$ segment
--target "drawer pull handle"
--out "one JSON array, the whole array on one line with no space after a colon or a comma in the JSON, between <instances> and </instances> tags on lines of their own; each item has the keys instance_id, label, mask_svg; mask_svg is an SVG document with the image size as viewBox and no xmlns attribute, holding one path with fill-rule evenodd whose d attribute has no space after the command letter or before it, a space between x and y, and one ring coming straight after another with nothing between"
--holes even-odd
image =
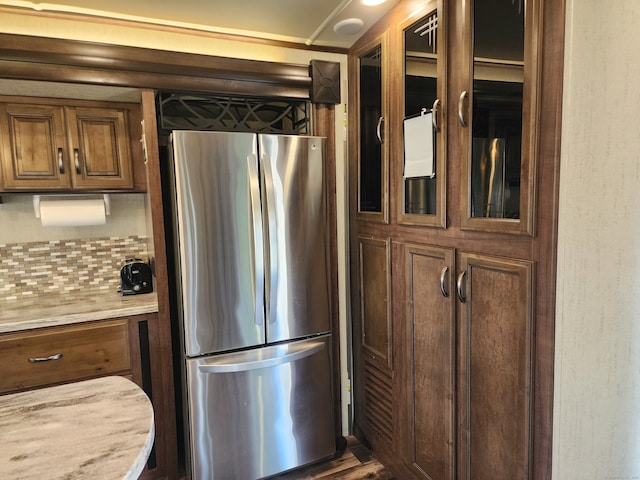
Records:
<instances>
[{"instance_id":1,"label":"drawer pull handle","mask_svg":"<svg viewBox=\"0 0 640 480\"><path fill-rule=\"evenodd\" d=\"M63 357L63 353L57 353L59 354L52 355L48 357L29 357L29 362L32 363L45 362L49 361L58 360Z\"/></svg>"}]
</instances>

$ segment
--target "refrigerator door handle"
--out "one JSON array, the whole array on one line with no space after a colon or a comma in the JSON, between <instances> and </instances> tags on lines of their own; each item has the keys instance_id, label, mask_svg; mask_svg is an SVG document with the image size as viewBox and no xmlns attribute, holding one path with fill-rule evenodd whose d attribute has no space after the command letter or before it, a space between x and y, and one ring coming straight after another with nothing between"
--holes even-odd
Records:
<instances>
[{"instance_id":1,"label":"refrigerator door handle","mask_svg":"<svg viewBox=\"0 0 640 480\"><path fill-rule=\"evenodd\" d=\"M231 354L225 359L220 357L208 361L198 366L198 370L203 373L229 373L247 371L272 367L286 363L293 362L312 355L322 350L327 344L322 341L314 341L312 342L304 342L296 344L282 345L253 350Z\"/></svg>"},{"instance_id":2,"label":"refrigerator door handle","mask_svg":"<svg viewBox=\"0 0 640 480\"><path fill-rule=\"evenodd\" d=\"M276 204L275 187L271 159L267 154L263 153L261 157L264 174L264 183L267 208L266 207L268 228L267 239L269 247L269 253L266 267L269 271L269 279L266 289L266 295L268 300L266 308L268 321L270 323L275 323L277 317L278 271L278 250L277 227L277 217L275 212Z\"/></svg>"},{"instance_id":3,"label":"refrigerator door handle","mask_svg":"<svg viewBox=\"0 0 640 480\"><path fill-rule=\"evenodd\" d=\"M260 199L259 175L256 154L251 154L247 156L247 165L249 176L249 184L251 207L251 213L253 228L253 259L254 265L252 281L255 289L255 324L259 326L264 326L264 260L263 247L264 243Z\"/></svg>"}]
</instances>

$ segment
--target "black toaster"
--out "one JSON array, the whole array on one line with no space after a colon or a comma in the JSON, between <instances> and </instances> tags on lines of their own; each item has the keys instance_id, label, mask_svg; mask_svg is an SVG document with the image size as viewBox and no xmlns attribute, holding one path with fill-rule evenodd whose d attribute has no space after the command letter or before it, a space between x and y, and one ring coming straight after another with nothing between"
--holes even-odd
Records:
<instances>
[{"instance_id":1,"label":"black toaster","mask_svg":"<svg viewBox=\"0 0 640 480\"><path fill-rule=\"evenodd\" d=\"M126 260L120 271L120 296L133 295L153 292L152 274L150 265L137 258Z\"/></svg>"}]
</instances>

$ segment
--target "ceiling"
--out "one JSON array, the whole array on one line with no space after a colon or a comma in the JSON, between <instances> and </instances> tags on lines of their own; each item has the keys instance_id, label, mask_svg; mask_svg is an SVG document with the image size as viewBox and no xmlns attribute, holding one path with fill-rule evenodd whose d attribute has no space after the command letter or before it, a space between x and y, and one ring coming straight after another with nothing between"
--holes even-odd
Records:
<instances>
[{"instance_id":1,"label":"ceiling","mask_svg":"<svg viewBox=\"0 0 640 480\"><path fill-rule=\"evenodd\" d=\"M17 0L0 0L0 4L42 11L65 12L191 28L205 31L246 35L267 39L327 47L348 48L369 28L400 0L389 0L378 6L365 6L361 0L134 0L63 0L57 3ZM339 21L347 24L346 32L336 33L333 28ZM351 19L361 20L362 27L354 32L347 27L359 24Z\"/></svg>"}]
</instances>

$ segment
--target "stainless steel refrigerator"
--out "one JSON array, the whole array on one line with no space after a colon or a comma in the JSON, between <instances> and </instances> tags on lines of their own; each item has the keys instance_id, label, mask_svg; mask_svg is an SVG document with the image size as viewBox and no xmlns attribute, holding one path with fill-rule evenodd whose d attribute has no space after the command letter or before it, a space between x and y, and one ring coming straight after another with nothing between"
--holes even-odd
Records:
<instances>
[{"instance_id":1,"label":"stainless steel refrigerator","mask_svg":"<svg viewBox=\"0 0 640 480\"><path fill-rule=\"evenodd\" d=\"M256 479L270 476L331 456L336 452L331 374L331 346L324 150L325 139L318 137L262 135L246 133L175 131L171 134L169 150L176 252L176 284L181 352L187 475L196 480Z\"/></svg>"}]
</instances>

